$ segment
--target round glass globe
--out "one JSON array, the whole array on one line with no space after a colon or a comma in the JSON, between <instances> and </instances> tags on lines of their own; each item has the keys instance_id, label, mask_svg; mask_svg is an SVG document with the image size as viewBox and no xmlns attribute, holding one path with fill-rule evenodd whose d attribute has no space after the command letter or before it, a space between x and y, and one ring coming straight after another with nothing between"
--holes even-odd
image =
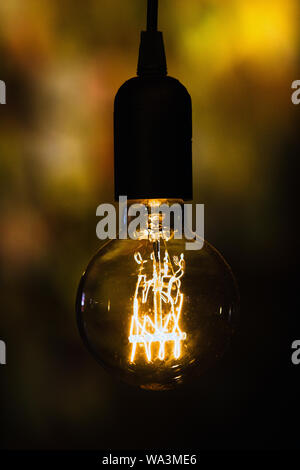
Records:
<instances>
[{"instance_id":1,"label":"round glass globe","mask_svg":"<svg viewBox=\"0 0 300 470\"><path fill-rule=\"evenodd\" d=\"M152 243L147 240L111 240L102 247L92 259L81 279L78 291L76 304L78 325L82 337L89 350L101 364L113 374L125 382L150 390L168 390L194 377L214 364L224 353L235 330L239 305L238 289L230 267L216 249L205 241L201 250L185 250L185 239L177 240L173 238L160 248L160 266L161 278L158 278Z\"/></svg>"}]
</instances>

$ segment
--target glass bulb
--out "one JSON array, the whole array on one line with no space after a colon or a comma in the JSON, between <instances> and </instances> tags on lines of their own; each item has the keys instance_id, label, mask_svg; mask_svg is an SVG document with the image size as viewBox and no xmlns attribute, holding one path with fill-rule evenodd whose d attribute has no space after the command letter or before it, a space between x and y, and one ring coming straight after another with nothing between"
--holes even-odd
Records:
<instances>
[{"instance_id":1,"label":"glass bulb","mask_svg":"<svg viewBox=\"0 0 300 470\"><path fill-rule=\"evenodd\" d=\"M215 248L205 241L201 250L186 250L186 238L176 239L173 229L167 235L161 227L159 231L152 231L155 222L162 223L149 215L148 235L146 239L141 236L141 232L137 233L136 239L121 239L111 240L102 247L92 259L81 279L78 291L76 304L79 329L82 337L89 350L102 365L123 381L146 389L157 390L166 390L182 383L213 365L226 349L235 330L238 310L238 293L235 280L228 264ZM148 202L148 207L154 203Z\"/></svg>"}]
</instances>

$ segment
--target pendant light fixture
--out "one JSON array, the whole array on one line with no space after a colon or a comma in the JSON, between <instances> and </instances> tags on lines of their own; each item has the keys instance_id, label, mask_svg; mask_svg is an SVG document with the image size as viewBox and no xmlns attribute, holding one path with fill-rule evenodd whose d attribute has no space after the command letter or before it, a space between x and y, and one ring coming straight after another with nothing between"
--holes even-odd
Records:
<instances>
[{"instance_id":1,"label":"pendant light fixture","mask_svg":"<svg viewBox=\"0 0 300 470\"><path fill-rule=\"evenodd\" d=\"M181 208L185 201L192 200L192 115L191 98L185 87L177 80L167 75L167 67L162 33L157 30L158 0L148 0L147 29L141 33L137 75L124 83L115 97L114 118L115 180L115 199L127 195L128 203L123 214L129 224L132 205L138 201L143 201L149 215L144 230L137 230L133 239L122 236L108 242L93 257L81 279L77 295L76 307L79 330L84 343L100 364L113 374L126 382L150 390L167 390L194 378L217 361L226 349L235 329L238 306L238 294L236 284L230 268L218 251L205 241L200 250L186 250L186 238L177 236L180 229L165 231L161 213L152 210L165 203Z\"/></svg>"}]
</instances>

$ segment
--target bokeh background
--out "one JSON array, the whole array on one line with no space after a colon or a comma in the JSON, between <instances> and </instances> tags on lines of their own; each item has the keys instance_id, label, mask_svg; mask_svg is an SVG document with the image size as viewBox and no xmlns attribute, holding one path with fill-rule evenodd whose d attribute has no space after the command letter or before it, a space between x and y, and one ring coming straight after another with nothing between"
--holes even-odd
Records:
<instances>
[{"instance_id":1,"label":"bokeh background","mask_svg":"<svg viewBox=\"0 0 300 470\"><path fill-rule=\"evenodd\" d=\"M193 138L194 202L205 203L206 238L220 250L232 267L241 289L241 326L231 350L219 365L188 388L166 393L144 392L118 383L99 367L82 345L75 322L74 303L79 278L87 263L99 246L96 236L96 208L101 202L113 202L113 146L112 119L114 95L121 84L135 74L140 30L145 28L145 0L25 0L10 0L0 3L0 78L7 84L7 104L0 106L0 214L1 296L0 336L7 344L7 365L0 368L1 411L0 420L0 448L64 449L113 448L210 449L283 448L299 446L297 427L300 370L291 364L291 341L299 338L297 292L297 201L298 175L296 168L299 151L298 136L300 109L291 103L291 82L300 78L300 3L295 0L160 0L159 26L164 32L169 74L178 78L188 89L193 99Z\"/></svg>"}]
</instances>

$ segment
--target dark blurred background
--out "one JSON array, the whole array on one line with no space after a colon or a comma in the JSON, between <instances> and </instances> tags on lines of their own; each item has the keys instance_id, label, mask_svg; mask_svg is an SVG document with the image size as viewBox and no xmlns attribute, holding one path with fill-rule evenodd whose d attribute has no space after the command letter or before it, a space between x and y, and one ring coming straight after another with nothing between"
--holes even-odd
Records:
<instances>
[{"instance_id":1,"label":"dark blurred background","mask_svg":"<svg viewBox=\"0 0 300 470\"><path fill-rule=\"evenodd\" d=\"M193 136L194 202L205 203L206 238L220 250L232 267L240 287L241 301L241 325L231 350L219 365L187 388L165 393L139 391L117 382L99 367L81 343L75 320L74 305L77 286L82 272L99 245L96 235L96 208L101 202L113 202L113 146L112 119L114 95L121 84L135 74L140 30L145 28L145 0L87 0L78 3L68 0L11 0L0 3L0 77L7 85L7 105L0 105L0 208L1 302L0 337L7 343L7 365L0 368L1 411L0 420L0 448L42 449L133 448L265 449L297 447L300 416L298 401L300 370L291 363L291 342L300 338L297 267L298 174L295 168L299 153L298 135L300 108L291 103L291 82L300 78L299 1L292 0L161 0L159 26L164 32L169 74L176 77L188 88L193 100Z\"/></svg>"}]
</instances>

